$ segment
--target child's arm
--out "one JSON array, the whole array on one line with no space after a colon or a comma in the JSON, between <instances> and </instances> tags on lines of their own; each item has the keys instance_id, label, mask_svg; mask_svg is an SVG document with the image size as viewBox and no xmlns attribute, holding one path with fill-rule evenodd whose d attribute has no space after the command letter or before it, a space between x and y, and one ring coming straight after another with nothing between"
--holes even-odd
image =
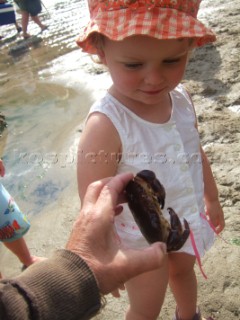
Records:
<instances>
[{"instance_id":1,"label":"child's arm","mask_svg":"<svg viewBox=\"0 0 240 320\"><path fill-rule=\"evenodd\" d=\"M78 151L78 156L77 173L79 194L81 201L86 193L87 186L92 182L107 177L112 176L116 174L119 159L121 151L121 142L118 134L112 123L104 114L98 113L93 113L89 118L80 140Z\"/></svg>"},{"instance_id":2,"label":"child's arm","mask_svg":"<svg viewBox=\"0 0 240 320\"><path fill-rule=\"evenodd\" d=\"M220 233L223 229L225 225L224 216L224 214L218 198L218 192L216 184L213 175L209 162L205 153L201 146L202 163L203 169L204 191L205 201L207 212L212 223L216 229L217 233Z\"/></svg>"},{"instance_id":3,"label":"child's arm","mask_svg":"<svg viewBox=\"0 0 240 320\"><path fill-rule=\"evenodd\" d=\"M2 178L5 174L5 168L2 160L0 158L0 175Z\"/></svg>"},{"instance_id":4,"label":"child's arm","mask_svg":"<svg viewBox=\"0 0 240 320\"><path fill-rule=\"evenodd\" d=\"M218 190L213 175L209 161L201 145L200 146L200 150L202 158L203 177L204 187L204 194L206 209L211 222L215 228L217 233L219 233L223 230L225 225L224 214L221 206L219 200L218 194ZM196 119L195 127L198 130L197 118L193 102L192 101L193 108L195 113ZM191 97L190 95L190 99L192 100Z\"/></svg>"}]
</instances>

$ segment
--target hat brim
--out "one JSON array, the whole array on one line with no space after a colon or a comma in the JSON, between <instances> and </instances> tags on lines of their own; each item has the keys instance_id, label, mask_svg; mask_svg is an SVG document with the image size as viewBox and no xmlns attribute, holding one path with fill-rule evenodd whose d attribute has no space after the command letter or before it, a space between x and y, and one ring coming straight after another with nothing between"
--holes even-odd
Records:
<instances>
[{"instance_id":1,"label":"hat brim","mask_svg":"<svg viewBox=\"0 0 240 320\"><path fill-rule=\"evenodd\" d=\"M92 34L99 33L115 41L119 41L131 36L138 35L144 35L163 40L169 39L190 38L195 38L195 46L202 46L208 43L215 41L216 37L212 30L204 26L205 25L195 18L180 11L167 8L155 8L151 10L136 11L126 8L126 9L107 11L103 12L101 11L92 15L91 19L88 24L80 34L77 39L77 44L81 47L83 51L92 54L97 54L97 50L93 44L91 38Z\"/></svg>"}]
</instances>

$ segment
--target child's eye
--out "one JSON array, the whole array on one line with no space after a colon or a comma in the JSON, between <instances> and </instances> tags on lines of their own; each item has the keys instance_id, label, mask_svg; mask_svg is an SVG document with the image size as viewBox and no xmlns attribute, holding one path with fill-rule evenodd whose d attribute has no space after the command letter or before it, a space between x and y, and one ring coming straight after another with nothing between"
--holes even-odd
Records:
<instances>
[{"instance_id":1,"label":"child's eye","mask_svg":"<svg viewBox=\"0 0 240 320\"><path fill-rule=\"evenodd\" d=\"M179 58L175 59L164 60L165 65L166 64L175 64L181 61L181 59Z\"/></svg>"},{"instance_id":2,"label":"child's eye","mask_svg":"<svg viewBox=\"0 0 240 320\"><path fill-rule=\"evenodd\" d=\"M124 66L129 69L136 69L142 66L142 64L140 63L125 63Z\"/></svg>"}]
</instances>

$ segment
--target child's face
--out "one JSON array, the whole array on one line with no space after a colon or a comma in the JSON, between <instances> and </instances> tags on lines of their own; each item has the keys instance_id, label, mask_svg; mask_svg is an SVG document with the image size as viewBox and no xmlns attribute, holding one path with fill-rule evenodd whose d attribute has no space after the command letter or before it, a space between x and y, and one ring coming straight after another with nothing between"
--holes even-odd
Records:
<instances>
[{"instance_id":1,"label":"child's face","mask_svg":"<svg viewBox=\"0 0 240 320\"><path fill-rule=\"evenodd\" d=\"M122 41L113 41L105 38L101 58L103 62L108 68L113 81L113 86L110 91L122 102L125 103L141 102L148 105L157 104L172 90L179 84L183 77L190 47L190 43L189 39L173 40L159 40L145 36L135 36L126 38Z\"/></svg>"}]
</instances>

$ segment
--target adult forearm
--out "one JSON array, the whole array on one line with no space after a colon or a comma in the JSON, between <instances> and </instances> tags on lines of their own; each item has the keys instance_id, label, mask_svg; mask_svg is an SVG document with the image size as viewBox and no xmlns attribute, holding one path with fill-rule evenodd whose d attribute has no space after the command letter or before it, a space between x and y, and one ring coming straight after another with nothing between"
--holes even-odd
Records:
<instances>
[{"instance_id":1,"label":"adult forearm","mask_svg":"<svg viewBox=\"0 0 240 320\"><path fill-rule=\"evenodd\" d=\"M40 320L55 319L59 320L84 319L89 319L98 312L101 306L100 293L94 275L85 262L78 256L67 250L59 250L48 260L34 264L16 278L8 280L7 279L0 281L0 319L4 320L7 319Z\"/></svg>"}]
</instances>

